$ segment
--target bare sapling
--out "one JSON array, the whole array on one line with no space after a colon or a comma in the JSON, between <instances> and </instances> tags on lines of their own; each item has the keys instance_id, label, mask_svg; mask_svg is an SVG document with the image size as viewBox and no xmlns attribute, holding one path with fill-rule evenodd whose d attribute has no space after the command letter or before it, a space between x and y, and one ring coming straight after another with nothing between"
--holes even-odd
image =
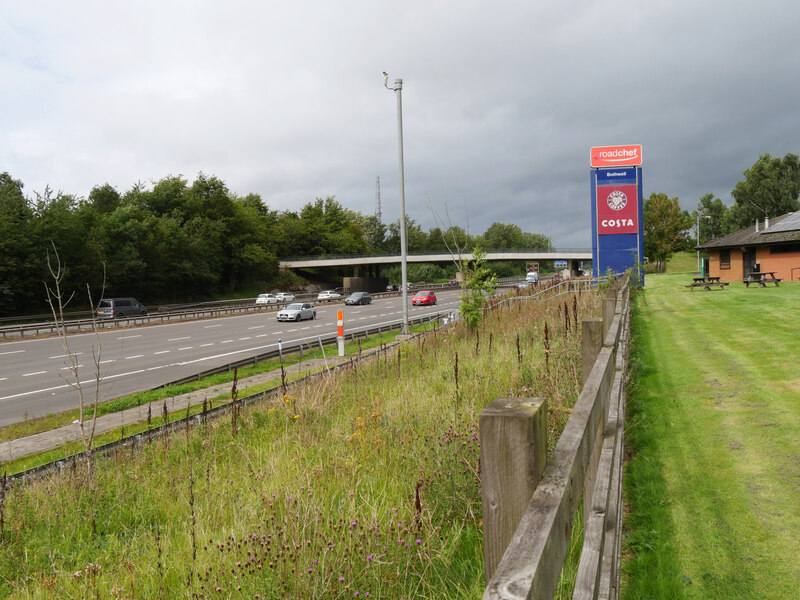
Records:
<instances>
[{"instance_id":1,"label":"bare sapling","mask_svg":"<svg viewBox=\"0 0 800 600\"><path fill-rule=\"evenodd\" d=\"M91 452L93 447L99 405L102 399L100 389L100 385L104 374L101 368L101 359L102 349L94 304L90 287L87 283L87 294L91 311L91 330L94 337L94 343L92 347L92 364L93 374L92 389L86 390L80 376L81 358L71 351L65 323L64 311L74 296L74 292L66 299L61 285L66 273L66 265L61 263L55 244L53 244L53 256L47 253L47 267L52 282L44 282L47 302L54 320L56 331L64 354L66 366L69 373L68 377L64 377L65 381L77 392L79 405L78 425L89 471L91 474L92 462ZM87 421L87 414L91 409L91 415ZM103 282L101 294L105 287Z\"/></svg>"}]
</instances>

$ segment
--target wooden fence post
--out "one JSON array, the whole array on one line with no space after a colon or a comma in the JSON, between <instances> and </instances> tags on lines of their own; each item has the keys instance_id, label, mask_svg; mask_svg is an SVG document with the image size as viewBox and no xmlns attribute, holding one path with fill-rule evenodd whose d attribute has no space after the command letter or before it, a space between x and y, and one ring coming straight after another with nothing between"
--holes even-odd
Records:
<instances>
[{"instance_id":1,"label":"wooden fence post","mask_svg":"<svg viewBox=\"0 0 800 600\"><path fill-rule=\"evenodd\" d=\"M481 449L482 497L484 530L484 554L486 581L490 580L506 549L529 503L546 465L547 454L546 437L546 406L544 398L500 398L484 409L479 418Z\"/></svg>"},{"instance_id":2,"label":"wooden fence post","mask_svg":"<svg viewBox=\"0 0 800 600\"><path fill-rule=\"evenodd\" d=\"M586 319L581 321L582 333L581 359L582 367L582 386L586 382L598 355L603 346L603 321L599 319Z\"/></svg>"}]
</instances>

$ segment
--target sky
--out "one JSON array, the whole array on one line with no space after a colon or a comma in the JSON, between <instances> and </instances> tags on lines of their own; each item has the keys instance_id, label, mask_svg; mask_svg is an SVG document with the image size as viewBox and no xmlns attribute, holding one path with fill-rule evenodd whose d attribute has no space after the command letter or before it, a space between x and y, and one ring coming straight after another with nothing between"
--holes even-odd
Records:
<instances>
[{"instance_id":1,"label":"sky","mask_svg":"<svg viewBox=\"0 0 800 600\"><path fill-rule=\"evenodd\" d=\"M93 187L109 183L119 191L180 174L191 183L199 173L220 178L235 195L259 194L270 210L297 211L317 198L333 197L346 208L373 215L379 178L383 222L397 221L400 212L397 92L384 87L384 70L391 88L401 78L405 212L425 229L452 223L480 235L494 222L515 223L525 231L550 235L556 248L590 248L589 150L593 146L642 144L644 195L666 193L691 212L707 192L731 204L730 191L761 154L800 153L800 9L794 0L736 2L713 0L404 1L356 0L257 1L147 0L128 2L101 0L4 0L0 20L0 170L23 182L28 197L49 189L86 198Z\"/></svg>"}]
</instances>

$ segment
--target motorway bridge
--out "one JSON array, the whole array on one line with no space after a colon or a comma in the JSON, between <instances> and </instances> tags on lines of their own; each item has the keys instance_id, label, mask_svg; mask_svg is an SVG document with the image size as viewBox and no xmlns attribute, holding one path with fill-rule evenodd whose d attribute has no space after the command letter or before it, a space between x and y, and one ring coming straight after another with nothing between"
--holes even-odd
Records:
<instances>
[{"instance_id":1,"label":"motorway bridge","mask_svg":"<svg viewBox=\"0 0 800 600\"><path fill-rule=\"evenodd\" d=\"M511 250L486 250L486 260L493 261L538 261L561 260L567 261L569 270L573 272L578 271L580 262L592 260L592 249L513 249ZM281 259L279 263L281 268L293 269L298 268L342 267L349 266L354 267L356 278L360 266L369 267L374 265L397 264L401 263L401 257L398 253L390 255L353 255L302 257ZM407 263L451 263L454 259L454 255L446 251L440 252L408 253L407 258ZM471 252L462 253L462 258L472 260Z\"/></svg>"}]
</instances>

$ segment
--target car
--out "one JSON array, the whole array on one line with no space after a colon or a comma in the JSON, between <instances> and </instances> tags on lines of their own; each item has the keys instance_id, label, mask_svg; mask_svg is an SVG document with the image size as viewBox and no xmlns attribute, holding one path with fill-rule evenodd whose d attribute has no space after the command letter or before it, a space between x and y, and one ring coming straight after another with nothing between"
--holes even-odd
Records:
<instances>
[{"instance_id":1,"label":"car","mask_svg":"<svg viewBox=\"0 0 800 600\"><path fill-rule=\"evenodd\" d=\"M275 295L279 303L287 303L294 302L295 298L294 294L288 293L280 292Z\"/></svg>"},{"instance_id":2,"label":"car","mask_svg":"<svg viewBox=\"0 0 800 600\"><path fill-rule=\"evenodd\" d=\"M531 271L526 274L526 283L529 283L538 284L539 280L539 273L535 271Z\"/></svg>"},{"instance_id":3,"label":"car","mask_svg":"<svg viewBox=\"0 0 800 600\"><path fill-rule=\"evenodd\" d=\"M458 286L459 284L460 283L456 280L449 280L448 282L448 286Z\"/></svg>"},{"instance_id":4,"label":"car","mask_svg":"<svg viewBox=\"0 0 800 600\"><path fill-rule=\"evenodd\" d=\"M384 291L390 292L395 291L399 291L399 285L395 284L390 284L386 286L386 290Z\"/></svg>"},{"instance_id":5,"label":"car","mask_svg":"<svg viewBox=\"0 0 800 600\"><path fill-rule=\"evenodd\" d=\"M291 303L277 313L277 321L299 321L305 319L316 319L316 309L312 303Z\"/></svg>"},{"instance_id":6,"label":"car","mask_svg":"<svg viewBox=\"0 0 800 600\"><path fill-rule=\"evenodd\" d=\"M121 318L135 316L144 316L148 314L147 308L134 298L128 297L116 298L101 299L99 303L95 314L97 318Z\"/></svg>"},{"instance_id":7,"label":"car","mask_svg":"<svg viewBox=\"0 0 800 600\"><path fill-rule=\"evenodd\" d=\"M419 290L415 295L412 300L412 305L435 305L437 301L435 293L431 291L427 290Z\"/></svg>"},{"instance_id":8,"label":"car","mask_svg":"<svg viewBox=\"0 0 800 600\"><path fill-rule=\"evenodd\" d=\"M345 300L345 305L355 305L370 304L372 300L371 295L367 292L355 292L349 295Z\"/></svg>"},{"instance_id":9,"label":"car","mask_svg":"<svg viewBox=\"0 0 800 600\"><path fill-rule=\"evenodd\" d=\"M279 300L274 294L265 293L263 294L259 294L255 301L256 305L277 304Z\"/></svg>"},{"instance_id":10,"label":"car","mask_svg":"<svg viewBox=\"0 0 800 600\"><path fill-rule=\"evenodd\" d=\"M333 290L327 290L319 293L316 300L324 300L337 299L341 298L341 294Z\"/></svg>"}]
</instances>

